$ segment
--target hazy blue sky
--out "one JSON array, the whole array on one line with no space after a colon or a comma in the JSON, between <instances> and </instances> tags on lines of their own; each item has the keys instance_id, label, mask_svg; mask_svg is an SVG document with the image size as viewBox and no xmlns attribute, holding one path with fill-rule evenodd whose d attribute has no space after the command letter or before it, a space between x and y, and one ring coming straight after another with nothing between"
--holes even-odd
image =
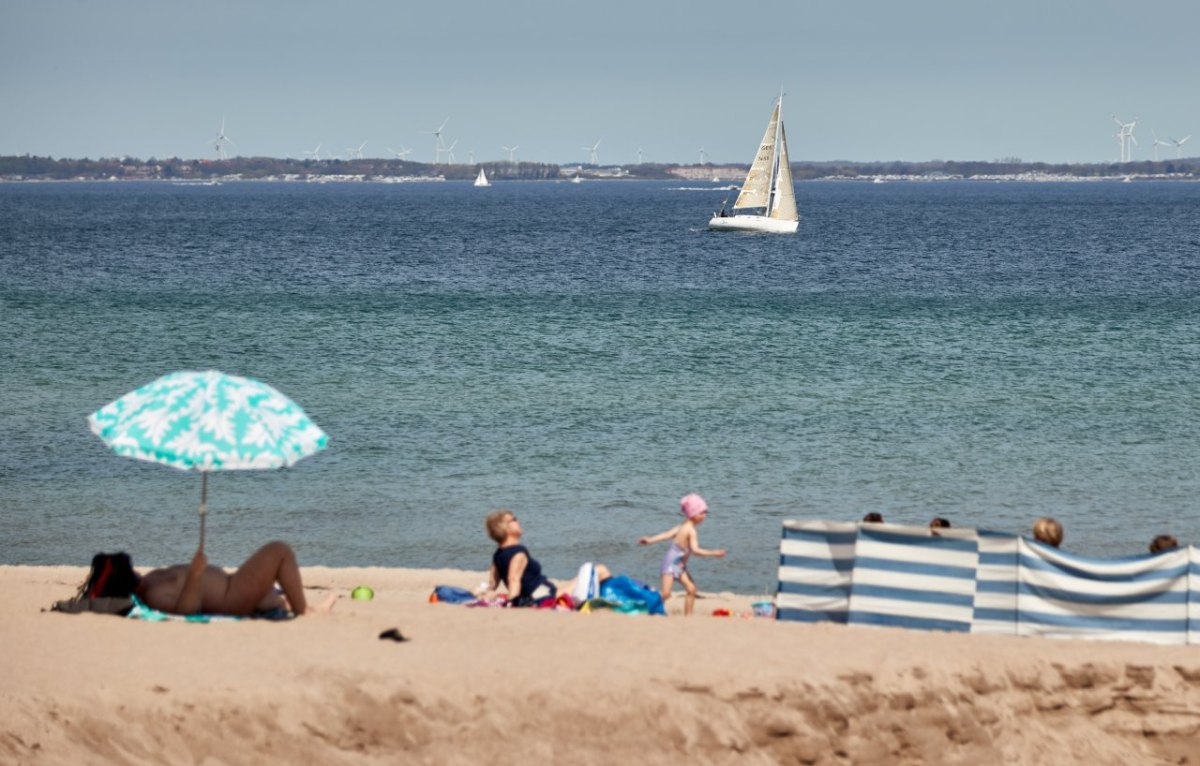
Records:
<instances>
[{"instance_id":1,"label":"hazy blue sky","mask_svg":"<svg viewBox=\"0 0 1200 766\"><path fill-rule=\"evenodd\" d=\"M1118 157L1112 113L1137 122L1135 159L1151 157L1151 128L1163 139L1197 133L1184 154L1200 154L1200 1L1171 0L1142 4L1113 0L824 0L691 2L528 0L501 2L342 0L338 2L217 0L0 0L0 155L209 157L222 116L237 155L300 156L320 143L338 153L367 141L366 156L387 156L386 147L411 147L410 159L432 161L433 137L419 134L449 118L444 134L460 161L504 159L503 145L519 144L518 159L566 163L586 160L582 147L600 140L599 159L604 164L634 163L640 146L647 161L696 162L703 145L711 162L749 162L781 83L793 160L988 159L1011 156L1045 161L1107 161Z\"/></svg>"}]
</instances>

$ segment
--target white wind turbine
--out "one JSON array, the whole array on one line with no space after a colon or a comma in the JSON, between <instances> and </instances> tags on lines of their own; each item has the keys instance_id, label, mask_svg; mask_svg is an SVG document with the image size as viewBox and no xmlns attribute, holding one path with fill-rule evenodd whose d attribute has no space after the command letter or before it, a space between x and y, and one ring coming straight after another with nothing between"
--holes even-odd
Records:
<instances>
[{"instance_id":1,"label":"white wind turbine","mask_svg":"<svg viewBox=\"0 0 1200 766\"><path fill-rule=\"evenodd\" d=\"M702 145L699 149L700 163L702 165L707 164L707 154L705 149Z\"/></svg>"},{"instance_id":2,"label":"white wind turbine","mask_svg":"<svg viewBox=\"0 0 1200 766\"><path fill-rule=\"evenodd\" d=\"M421 131L422 134L435 135L435 164L440 164L441 160L441 154L445 147L442 138L442 132L450 117L447 117L439 127L434 131Z\"/></svg>"},{"instance_id":3,"label":"white wind turbine","mask_svg":"<svg viewBox=\"0 0 1200 766\"><path fill-rule=\"evenodd\" d=\"M227 155L225 151L225 144L232 146L237 146L234 142L225 135L225 118L222 116L220 127L217 135L215 139L215 149L218 155L218 159L223 160L227 159Z\"/></svg>"},{"instance_id":4,"label":"white wind turbine","mask_svg":"<svg viewBox=\"0 0 1200 766\"><path fill-rule=\"evenodd\" d=\"M1132 160L1132 150L1129 145L1130 141L1135 146L1139 145L1136 139L1133 135L1133 130L1137 122L1137 117L1129 123L1124 123L1113 114L1113 119L1119 127L1118 133L1116 135L1120 145L1120 162L1127 162Z\"/></svg>"},{"instance_id":5,"label":"white wind turbine","mask_svg":"<svg viewBox=\"0 0 1200 766\"><path fill-rule=\"evenodd\" d=\"M407 155L411 153L411 150L407 149L401 145L400 151L398 151L389 147L388 151L397 159L403 160Z\"/></svg>"},{"instance_id":6,"label":"white wind turbine","mask_svg":"<svg viewBox=\"0 0 1200 766\"><path fill-rule=\"evenodd\" d=\"M1156 163L1158 160L1158 146L1170 146L1171 144L1167 141L1162 141L1157 138L1156 132L1152 129L1153 143L1152 145L1153 149L1153 158Z\"/></svg>"},{"instance_id":7,"label":"white wind turbine","mask_svg":"<svg viewBox=\"0 0 1200 766\"><path fill-rule=\"evenodd\" d=\"M472 148L468 153L468 164L473 165L475 164L474 157L475 153Z\"/></svg>"},{"instance_id":8,"label":"white wind turbine","mask_svg":"<svg viewBox=\"0 0 1200 766\"><path fill-rule=\"evenodd\" d=\"M356 148L349 148L345 149L348 159L357 159L361 160L364 159L363 151L367 143L366 140Z\"/></svg>"},{"instance_id":9,"label":"white wind turbine","mask_svg":"<svg viewBox=\"0 0 1200 766\"><path fill-rule=\"evenodd\" d=\"M456 157L453 151L457 144L459 140L455 140L450 146L445 149L447 156L447 163L453 165L456 161Z\"/></svg>"},{"instance_id":10,"label":"white wind turbine","mask_svg":"<svg viewBox=\"0 0 1200 766\"><path fill-rule=\"evenodd\" d=\"M602 139L597 141L594 145L581 147L583 151L588 152L589 163L593 165L598 165L598 148Z\"/></svg>"},{"instance_id":11,"label":"white wind turbine","mask_svg":"<svg viewBox=\"0 0 1200 766\"><path fill-rule=\"evenodd\" d=\"M511 147L505 146L500 147L504 150L508 152L509 156L508 160L511 164L515 162L515 153L519 146L520 145L515 145Z\"/></svg>"},{"instance_id":12,"label":"white wind turbine","mask_svg":"<svg viewBox=\"0 0 1200 766\"><path fill-rule=\"evenodd\" d=\"M1192 136L1190 135L1179 140L1169 139L1176 148L1177 152L1177 159L1182 157L1182 148L1183 144L1187 142Z\"/></svg>"},{"instance_id":13,"label":"white wind turbine","mask_svg":"<svg viewBox=\"0 0 1200 766\"><path fill-rule=\"evenodd\" d=\"M314 150L307 150L302 153L306 156L311 157L311 159L318 161L320 160L320 153L323 143L319 143Z\"/></svg>"},{"instance_id":14,"label":"white wind turbine","mask_svg":"<svg viewBox=\"0 0 1200 766\"><path fill-rule=\"evenodd\" d=\"M643 164L644 151L640 146L637 150L638 164Z\"/></svg>"}]
</instances>

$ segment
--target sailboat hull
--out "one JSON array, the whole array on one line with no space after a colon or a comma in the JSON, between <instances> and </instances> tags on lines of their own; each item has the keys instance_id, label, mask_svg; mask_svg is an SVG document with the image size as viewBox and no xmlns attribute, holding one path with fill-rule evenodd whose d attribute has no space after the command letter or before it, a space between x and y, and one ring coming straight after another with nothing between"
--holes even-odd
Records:
<instances>
[{"instance_id":1,"label":"sailboat hull","mask_svg":"<svg viewBox=\"0 0 1200 766\"><path fill-rule=\"evenodd\" d=\"M709 220L708 229L716 231L742 231L776 233L795 233L798 229L798 221L792 221L769 218L765 216L751 215L735 215L731 216L714 216Z\"/></svg>"}]
</instances>

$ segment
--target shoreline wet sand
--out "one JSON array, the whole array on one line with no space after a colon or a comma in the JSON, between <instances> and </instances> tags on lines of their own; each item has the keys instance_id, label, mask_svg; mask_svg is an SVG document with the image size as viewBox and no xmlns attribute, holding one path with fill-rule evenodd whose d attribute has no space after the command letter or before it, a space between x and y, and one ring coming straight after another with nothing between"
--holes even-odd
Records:
<instances>
[{"instance_id":1,"label":"shoreline wet sand","mask_svg":"<svg viewBox=\"0 0 1200 766\"><path fill-rule=\"evenodd\" d=\"M671 599L668 619L600 612L588 615L529 610L473 609L427 602L434 584L475 587L481 571L304 567L305 582L315 599L330 591L341 596L333 613L285 622L151 623L97 615L64 615L40 611L72 594L85 573L82 567L2 566L3 603L0 713L0 761L8 763L259 763L265 761L339 763L522 763L527 761L589 763L994 763L1199 763L1200 658L1192 647L965 635L712 617L716 607L746 614L753 596L704 593L693 619L678 617L683 598ZM375 589L373 602L349 600L350 589L363 583ZM377 638L394 627L410 640L400 643Z\"/></svg>"}]
</instances>

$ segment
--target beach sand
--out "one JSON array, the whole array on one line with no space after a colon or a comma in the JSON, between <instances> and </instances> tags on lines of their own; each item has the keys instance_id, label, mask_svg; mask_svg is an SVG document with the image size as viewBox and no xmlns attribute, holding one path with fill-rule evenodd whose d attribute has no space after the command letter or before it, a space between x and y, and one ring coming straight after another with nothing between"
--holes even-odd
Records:
<instances>
[{"instance_id":1,"label":"beach sand","mask_svg":"<svg viewBox=\"0 0 1200 766\"><path fill-rule=\"evenodd\" d=\"M85 574L81 567L0 567L0 764L123 763L249 764L262 762L475 764L575 763L1200 763L1200 652L1191 647L974 636L711 617L715 607L748 613L750 597L706 593L691 620L676 616L683 599L671 599L669 618L460 607L426 602L435 583L475 587L484 573L441 570L304 568L313 601L331 590L341 596L333 614L284 622L150 623L98 615L67 615L40 611L72 593ZM375 588L376 600L361 603L345 596L359 583ZM411 641L379 641L378 633L395 626Z\"/></svg>"}]
</instances>

